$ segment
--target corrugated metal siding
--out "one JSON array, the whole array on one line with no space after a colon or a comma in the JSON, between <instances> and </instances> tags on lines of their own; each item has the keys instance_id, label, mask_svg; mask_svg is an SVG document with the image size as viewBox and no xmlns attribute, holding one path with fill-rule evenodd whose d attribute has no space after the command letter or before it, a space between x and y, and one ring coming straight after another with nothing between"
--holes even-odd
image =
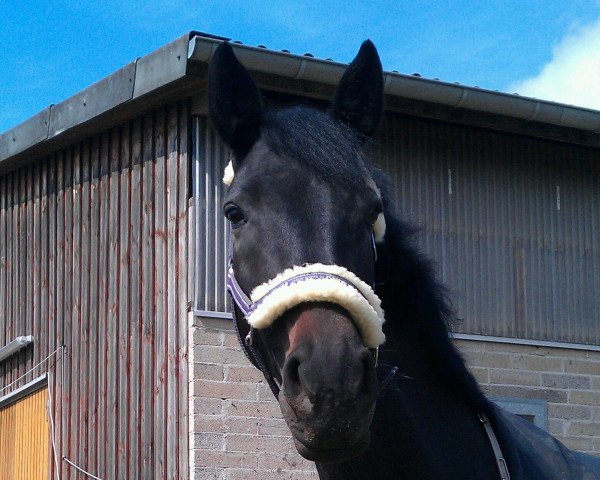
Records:
<instances>
[{"instance_id":1,"label":"corrugated metal siding","mask_svg":"<svg viewBox=\"0 0 600 480\"><path fill-rule=\"evenodd\" d=\"M1 454L0 469L0 480L47 480L49 470L49 424L46 409L46 405L48 398L48 388L43 388L5 407L0 410L0 450Z\"/></svg>"},{"instance_id":2,"label":"corrugated metal siding","mask_svg":"<svg viewBox=\"0 0 600 480\"><path fill-rule=\"evenodd\" d=\"M229 228L222 211L222 202L227 188L222 182L223 172L229 160L230 151L221 141L205 117L194 117L193 149L194 153L194 196L196 200L195 213L196 217L195 296L195 309L199 311L216 312L229 312L229 301L225 286L228 259L227 255L229 243Z\"/></svg>"},{"instance_id":3,"label":"corrugated metal siding","mask_svg":"<svg viewBox=\"0 0 600 480\"><path fill-rule=\"evenodd\" d=\"M374 161L389 174L398 211L402 217L423 226L421 238L423 248L436 262L442 280L450 287L460 321L456 330L464 333L593 344L600 344L600 169L600 152L596 149L444 123L388 115L374 153ZM195 124L195 186L198 224L196 271L196 309L228 312L224 286L228 234L221 210L224 189L221 178L229 154L205 120L200 117Z\"/></svg>"},{"instance_id":4,"label":"corrugated metal siding","mask_svg":"<svg viewBox=\"0 0 600 480\"><path fill-rule=\"evenodd\" d=\"M485 130L389 115L383 129L379 146L374 154L375 162L391 175L395 202L401 216L423 226L421 238L423 249L435 259L442 280L451 288L460 322L456 329L464 333L593 344L600 344L600 157L600 152L594 149Z\"/></svg>"},{"instance_id":5,"label":"corrugated metal siding","mask_svg":"<svg viewBox=\"0 0 600 480\"><path fill-rule=\"evenodd\" d=\"M53 357L50 364L58 452L103 479L187 478L187 262L188 155L189 115L187 102L170 105L0 177L0 346L19 335L34 334L36 344L0 366L0 388L8 384L64 343L67 352ZM61 465L61 479L81 478L64 461ZM19 385L37 375L39 371L25 377Z\"/></svg>"}]
</instances>

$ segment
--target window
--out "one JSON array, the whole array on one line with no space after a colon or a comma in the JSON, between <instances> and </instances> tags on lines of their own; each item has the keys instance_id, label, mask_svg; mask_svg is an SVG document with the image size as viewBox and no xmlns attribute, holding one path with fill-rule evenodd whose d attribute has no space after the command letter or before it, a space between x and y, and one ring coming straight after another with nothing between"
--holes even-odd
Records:
<instances>
[{"instance_id":1,"label":"window","mask_svg":"<svg viewBox=\"0 0 600 480\"><path fill-rule=\"evenodd\" d=\"M461 322L457 324L457 333L535 340L600 345L599 297L600 285L600 196L598 151L566 143L561 145L534 138L389 114L384 121L381 134L372 153L373 161L389 175L392 187L390 193L401 217L424 227L419 237L424 251L435 261L442 282L450 288L454 305ZM229 150L220 140L205 116L197 116L194 121L195 265L195 311L216 316L229 316L229 301L225 287L229 242L229 230L221 211L225 189L220 178L229 160Z\"/></svg>"},{"instance_id":2,"label":"window","mask_svg":"<svg viewBox=\"0 0 600 480\"><path fill-rule=\"evenodd\" d=\"M548 431L548 411L547 402L542 400L516 398L506 397L488 397L496 404L508 411L521 417L542 429Z\"/></svg>"}]
</instances>

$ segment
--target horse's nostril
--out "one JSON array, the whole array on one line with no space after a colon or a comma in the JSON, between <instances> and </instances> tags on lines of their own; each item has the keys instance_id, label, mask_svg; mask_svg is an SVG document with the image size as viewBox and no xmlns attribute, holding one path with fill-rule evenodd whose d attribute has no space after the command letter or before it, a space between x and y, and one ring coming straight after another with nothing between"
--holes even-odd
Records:
<instances>
[{"instance_id":1,"label":"horse's nostril","mask_svg":"<svg viewBox=\"0 0 600 480\"><path fill-rule=\"evenodd\" d=\"M288 394L296 395L300 393L301 387L301 382L299 374L300 359L299 359L297 354L293 354L286 362L284 366L283 379L285 389Z\"/></svg>"}]
</instances>

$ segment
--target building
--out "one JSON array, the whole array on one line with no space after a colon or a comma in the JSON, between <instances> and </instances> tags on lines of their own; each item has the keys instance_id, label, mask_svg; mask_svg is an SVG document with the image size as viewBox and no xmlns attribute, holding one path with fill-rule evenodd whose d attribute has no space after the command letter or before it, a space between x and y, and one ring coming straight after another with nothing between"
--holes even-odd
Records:
<instances>
[{"instance_id":1,"label":"building","mask_svg":"<svg viewBox=\"0 0 600 480\"><path fill-rule=\"evenodd\" d=\"M313 465L297 456L270 390L242 353L232 330L224 284L228 231L219 206L224 190L220 179L229 155L206 119L206 65L221 38L193 31L0 135L0 448L11 460L0 468L0 477L75 479L80 468L100 478L287 479L316 478ZM423 225L422 246L435 259L442 279L453 290L460 322L456 328L455 339L485 391L505 406L531 419L575 449L600 454L600 123L600 112L411 76L385 72L386 116L373 158L392 177L398 209L404 217ZM235 44L236 55L251 70L270 101L281 103L311 102L324 106L346 66L335 62Z\"/></svg>"}]
</instances>

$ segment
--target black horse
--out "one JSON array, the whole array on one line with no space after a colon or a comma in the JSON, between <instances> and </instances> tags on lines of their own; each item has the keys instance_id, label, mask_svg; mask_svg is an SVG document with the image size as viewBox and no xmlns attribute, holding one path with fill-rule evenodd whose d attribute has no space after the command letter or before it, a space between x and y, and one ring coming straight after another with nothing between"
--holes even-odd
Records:
<instances>
[{"instance_id":1,"label":"black horse","mask_svg":"<svg viewBox=\"0 0 600 480\"><path fill-rule=\"evenodd\" d=\"M513 480L567 479L600 479L600 460L572 451L533 425L496 407L483 395L448 336L448 325L453 318L443 287L436 281L430 264L411 243L411 228L396 218L388 196L385 177L368 162L364 147L377 132L383 109L382 69L375 46L367 40L339 83L331 109L327 113L307 107L265 109L259 89L226 42L215 51L209 70L209 108L213 123L234 154L223 212L231 223L233 242L230 288L234 296L237 324L247 352L271 385L301 455L315 461L321 479L506 479L505 463ZM368 309L367 321L341 298L322 295L320 280L333 282ZM386 340L380 352L376 311L378 298L382 301L386 321L383 327ZM257 304L268 312L250 328L243 316L255 315ZM264 307L263 295L277 307Z\"/></svg>"}]
</instances>

